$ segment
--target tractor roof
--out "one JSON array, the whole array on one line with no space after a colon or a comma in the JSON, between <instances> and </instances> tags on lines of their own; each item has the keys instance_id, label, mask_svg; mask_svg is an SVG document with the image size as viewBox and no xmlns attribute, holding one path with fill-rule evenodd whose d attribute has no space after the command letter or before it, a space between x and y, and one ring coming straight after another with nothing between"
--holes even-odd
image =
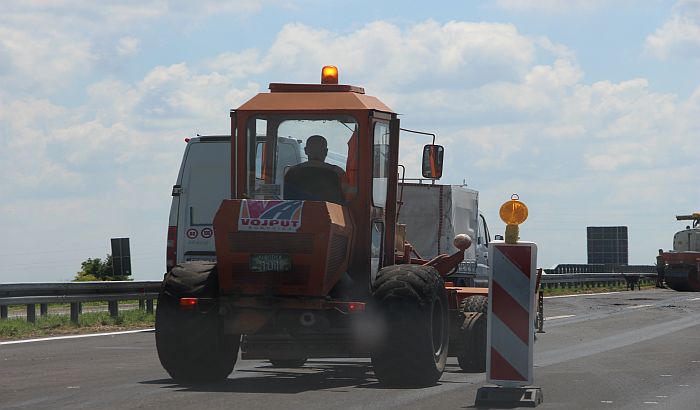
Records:
<instances>
[{"instance_id":1,"label":"tractor roof","mask_svg":"<svg viewBox=\"0 0 700 410\"><path fill-rule=\"evenodd\" d=\"M237 109L241 111L311 111L350 110L376 110L390 113L394 111L375 97L366 95L363 88L348 85L310 84L291 84L271 83L269 87L271 92L267 93L260 93L246 102Z\"/></svg>"}]
</instances>

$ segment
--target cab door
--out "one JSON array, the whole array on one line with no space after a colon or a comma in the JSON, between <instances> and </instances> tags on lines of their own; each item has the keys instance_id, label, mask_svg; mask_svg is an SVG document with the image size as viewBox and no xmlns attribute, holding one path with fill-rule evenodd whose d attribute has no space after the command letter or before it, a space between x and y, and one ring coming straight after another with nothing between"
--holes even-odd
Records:
<instances>
[{"instance_id":1,"label":"cab door","mask_svg":"<svg viewBox=\"0 0 700 410\"><path fill-rule=\"evenodd\" d=\"M371 241L370 262L371 270L371 281L374 282L377 272L384 266L394 264L394 236L395 228L396 190L397 179L396 174L398 159L398 119L393 115L381 112L374 112L371 123L372 149L372 174L370 235Z\"/></svg>"}]
</instances>

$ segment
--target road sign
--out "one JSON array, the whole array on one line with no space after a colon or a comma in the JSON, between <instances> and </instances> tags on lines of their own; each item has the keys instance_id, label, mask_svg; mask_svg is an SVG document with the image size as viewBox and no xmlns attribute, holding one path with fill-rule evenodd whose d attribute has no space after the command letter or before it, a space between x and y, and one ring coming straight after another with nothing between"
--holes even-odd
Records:
<instances>
[{"instance_id":1,"label":"road sign","mask_svg":"<svg viewBox=\"0 0 700 410\"><path fill-rule=\"evenodd\" d=\"M543 401L542 391L539 387L533 386L533 357L536 283L537 279L536 266L537 245L530 242L507 243L503 241L494 241L489 244L490 286L488 302L487 329L487 381L497 386L484 386L478 389L475 403L476 407L535 407Z\"/></svg>"},{"instance_id":2,"label":"road sign","mask_svg":"<svg viewBox=\"0 0 700 410\"><path fill-rule=\"evenodd\" d=\"M489 246L489 252L491 271L491 290L489 294L487 362L487 380L492 383L506 387L522 386L532 384L533 380L533 356L535 311L534 298L536 283L536 244L528 242L519 242L515 244L507 244L494 241Z\"/></svg>"},{"instance_id":3,"label":"road sign","mask_svg":"<svg viewBox=\"0 0 700 410\"><path fill-rule=\"evenodd\" d=\"M112 270L114 276L127 276L131 275L130 251L129 238L111 238L112 262Z\"/></svg>"}]
</instances>

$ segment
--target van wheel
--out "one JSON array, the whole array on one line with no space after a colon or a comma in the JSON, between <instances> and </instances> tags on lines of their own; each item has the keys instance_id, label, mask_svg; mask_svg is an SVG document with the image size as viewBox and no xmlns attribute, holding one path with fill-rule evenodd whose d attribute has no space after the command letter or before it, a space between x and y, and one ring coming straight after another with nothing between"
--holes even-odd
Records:
<instances>
[{"instance_id":1,"label":"van wheel","mask_svg":"<svg viewBox=\"0 0 700 410\"><path fill-rule=\"evenodd\" d=\"M384 339L375 349L371 356L376 376L381 383L395 387L422 387L436 384L444 371L448 350L449 335L448 314L448 305L443 280L433 267L417 265L395 265L380 270L373 286L373 305L379 318L383 321L386 332Z\"/></svg>"},{"instance_id":2,"label":"van wheel","mask_svg":"<svg viewBox=\"0 0 700 410\"><path fill-rule=\"evenodd\" d=\"M203 310L198 307L191 310L185 310L179 306L179 297L215 297L218 292L218 282L216 270L216 264L204 262L193 262L175 266L165 277L158 299L156 314L156 345L160 362L171 377L178 382L209 382L225 379L232 371L237 358L240 340L240 335L228 335L223 333L223 323L215 303Z\"/></svg>"},{"instance_id":3,"label":"van wheel","mask_svg":"<svg viewBox=\"0 0 700 410\"><path fill-rule=\"evenodd\" d=\"M487 319L488 305L488 298L483 296L470 296L463 300L461 306L461 311L465 313L477 312L482 314L477 320L468 327L460 330L459 334L464 343L464 350L458 356L458 362L462 370L466 372L480 373L486 370Z\"/></svg>"}]
</instances>

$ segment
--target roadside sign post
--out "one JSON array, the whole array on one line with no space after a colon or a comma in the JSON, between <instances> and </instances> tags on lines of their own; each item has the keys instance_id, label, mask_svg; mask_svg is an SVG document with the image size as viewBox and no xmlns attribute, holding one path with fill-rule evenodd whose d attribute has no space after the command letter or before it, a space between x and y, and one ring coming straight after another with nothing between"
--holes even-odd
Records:
<instances>
[{"instance_id":1,"label":"roadside sign post","mask_svg":"<svg viewBox=\"0 0 700 410\"><path fill-rule=\"evenodd\" d=\"M536 243L519 241L517 225L527 219L527 208L516 199L507 202L504 206L517 202L513 208L517 208L517 218L507 215L501 210L501 218L511 227L507 232L505 241L492 241L489 245L490 286L488 300L487 329L487 365L486 370L487 382L494 385L479 388L475 403L476 407L535 407L543 401L543 396L540 388L532 385L534 381L533 370L533 353L536 310L534 297L537 284L537 272L536 268L537 248Z\"/></svg>"},{"instance_id":2,"label":"roadside sign post","mask_svg":"<svg viewBox=\"0 0 700 410\"><path fill-rule=\"evenodd\" d=\"M112 271L114 276L131 276L130 248L129 243L129 238L111 238L112 262Z\"/></svg>"}]
</instances>

